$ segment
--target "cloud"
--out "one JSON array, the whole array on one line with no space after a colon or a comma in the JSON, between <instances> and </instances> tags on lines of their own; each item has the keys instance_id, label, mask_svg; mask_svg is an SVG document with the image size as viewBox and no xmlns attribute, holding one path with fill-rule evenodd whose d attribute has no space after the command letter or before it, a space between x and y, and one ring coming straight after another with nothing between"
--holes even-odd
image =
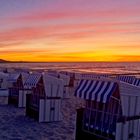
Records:
<instances>
[{"instance_id":1,"label":"cloud","mask_svg":"<svg viewBox=\"0 0 140 140\"><path fill-rule=\"evenodd\" d=\"M63 41L69 40L70 41L77 39L86 38L94 36L94 37L100 35L106 35L119 33L124 34L133 34L140 33L140 29L138 25L139 25L139 22L101 22L97 23L87 23L83 24L83 23L76 24L56 25L45 26L27 27L23 27L6 31L0 32L0 41L3 42L9 42L6 44L2 44L1 42L0 47L3 47L9 45L9 46L16 45L33 40L42 39L47 39L51 38L57 40L57 39L61 39ZM16 43L14 44L13 42L12 44L8 43L11 41Z\"/></svg>"},{"instance_id":2,"label":"cloud","mask_svg":"<svg viewBox=\"0 0 140 140\"><path fill-rule=\"evenodd\" d=\"M33 22L37 21L38 22L42 22L47 21L47 22L55 20L56 21L61 21L69 19L75 20L76 19L87 19L87 20L92 18L96 20L97 19L112 19L128 18L136 16L134 17L139 17L140 9L137 7L128 7L112 8L108 7L104 9L99 8L97 9L96 7L91 9L85 8L78 9L74 9L72 10L69 6L68 8L48 10L49 9L36 10L32 10L29 12L25 14L22 14L15 16L1 19L0 22L2 24L7 23L20 23Z\"/></svg>"},{"instance_id":3,"label":"cloud","mask_svg":"<svg viewBox=\"0 0 140 140\"><path fill-rule=\"evenodd\" d=\"M131 61L136 62L140 62L140 55L115 55L117 56L112 56L116 58L116 61L127 61L127 62Z\"/></svg>"},{"instance_id":4,"label":"cloud","mask_svg":"<svg viewBox=\"0 0 140 140\"><path fill-rule=\"evenodd\" d=\"M31 11L27 14L21 14L17 16L9 18L3 18L0 22L7 24L8 28L4 30L3 32L0 32L0 41L23 41L34 40L44 38L65 39L63 40L77 39L100 35L102 34L119 33L132 34L136 33L140 33L140 29L138 25L140 24L139 17L138 19L129 21L128 19L131 17L135 17L139 16L140 10L136 7L125 7L127 8L120 7L119 9L110 7L108 7L104 9L99 8L91 9L88 10L87 8L80 10L82 9L76 9L72 10L69 8L65 8L60 10L56 9L51 10L51 8L47 9L43 9L40 11L31 9ZM73 24L66 23L64 22L68 20L66 19L70 19L70 21L73 21ZM34 24L36 23L39 25L33 26L31 25ZM93 23L91 23L90 19L93 19ZM21 25L21 27L17 28L15 28L19 26L17 25ZM12 22L15 26L11 26ZM87 23L84 23L86 19ZM10 27L12 28L10 30L9 27ZM79 21L76 20L79 19ZM59 25L58 23L59 20Z\"/></svg>"},{"instance_id":5,"label":"cloud","mask_svg":"<svg viewBox=\"0 0 140 140\"><path fill-rule=\"evenodd\" d=\"M7 31L1 32L0 33L0 41L19 41L23 42L21 41L26 41L30 40L43 38L46 33L46 30L44 28L40 27L36 28L38 27L23 28L25 27L21 28L19 28Z\"/></svg>"},{"instance_id":6,"label":"cloud","mask_svg":"<svg viewBox=\"0 0 140 140\"><path fill-rule=\"evenodd\" d=\"M125 8L113 9L110 8L106 9L101 9L97 10L91 9L73 10L69 9L66 10L62 9L59 11L46 11L48 10L41 12L37 12L27 15L19 17L16 18L20 20L23 21L30 21L47 20L45 21L54 20L59 20L73 18L71 19L77 18L81 19L88 18L117 18L135 16L139 16L140 9L136 8Z\"/></svg>"},{"instance_id":7,"label":"cloud","mask_svg":"<svg viewBox=\"0 0 140 140\"><path fill-rule=\"evenodd\" d=\"M7 48L8 46L8 48L19 45L24 44L24 42L11 42L9 43L0 43L0 48Z\"/></svg>"}]
</instances>

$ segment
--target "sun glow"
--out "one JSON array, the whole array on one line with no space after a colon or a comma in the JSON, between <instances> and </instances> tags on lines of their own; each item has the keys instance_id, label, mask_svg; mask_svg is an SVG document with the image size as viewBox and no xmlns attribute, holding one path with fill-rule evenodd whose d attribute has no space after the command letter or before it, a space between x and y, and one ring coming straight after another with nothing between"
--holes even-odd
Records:
<instances>
[{"instance_id":1,"label":"sun glow","mask_svg":"<svg viewBox=\"0 0 140 140\"><path fill-rule=\"evenodd\" d=\"M131 1L129 0L126 4L125 0L119 0L117 1L107 0L107 6L104 2L88 0L86 1L80 0L76 1L74 0L68 1L62 0L58 3L56 0L48 2L44 1L39 2L36 1L35 5L29 2L24 5L22 1L15 2L10 8L6 3L0 4L0 5L4 5L0 14L0 59L3 59L15 61L39 61L43 62L50 61L48 62L68 61L66 62L73 61L140 61L140 13L140 7L139 9L140 1L138 0Z\"/></svg>"}]
</instances>

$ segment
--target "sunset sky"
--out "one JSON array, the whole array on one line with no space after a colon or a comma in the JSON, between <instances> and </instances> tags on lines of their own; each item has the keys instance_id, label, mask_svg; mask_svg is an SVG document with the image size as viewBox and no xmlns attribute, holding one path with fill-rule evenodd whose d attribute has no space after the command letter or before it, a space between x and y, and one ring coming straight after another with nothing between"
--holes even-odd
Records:
<instances>
[{"instance_id":1,"label":"sunset sky","mask_svg":"<svg viewBox=\"0 0 140 140\"><path fill-rule=\"evenodd\" d=\"M140 0L0 0L0 59L10 60L15 61L51 61L140 61Z\"/></svg>"}]
</instances>

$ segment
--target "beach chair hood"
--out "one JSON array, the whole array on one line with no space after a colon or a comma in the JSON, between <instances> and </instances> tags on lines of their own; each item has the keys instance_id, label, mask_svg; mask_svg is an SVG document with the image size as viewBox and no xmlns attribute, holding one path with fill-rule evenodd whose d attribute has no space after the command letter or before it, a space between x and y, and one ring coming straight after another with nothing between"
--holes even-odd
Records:
<instances>
[{"instance_id":1,"label":"beach chair hood","mask_svg":"<svg viewBox=\"0 0 140 140\"><path fill-rule=\"evenodd\" d=\"M16 82L21 75L20 73L11 73L13 74L9 74L8 78L8 82Z\"/></svg>"},{"instance_id":2,"label":"beach chair hood","mask_svg":"<svg viewBox=\"0 0 140 140\"><path fill-rule=\"evenodd\" d=\"M123 116L133 116L140 115L140 107L139 109L140 103L140 88L131 84L126 83L122 82L120 82L119 89L120 89L120 93L122 108Z\"/></svg>"},{"instance_id":3,"label":"beach chair hood","mask_svg":"<svg viewBox=\"0 0 140 140\"><path fill-rule=\"evenodd\" d=\"M24 88L27 89L31 89L35 87L36 87L37 83L38 83L42 76L41 74L37 73L38 74L34 73L36 74L30 74L24 84Z\"/></svg>"},{"instance_id":4,"label":"beach chair hood","mask_svg":"<svg viewBox=\"0 0 140 140\"><path fill-rule=\"evenodd\" d=\"M93 100L99 102L101 102L105 103L109 101L110 97L112 96L116 89L117 89L118 85L116 82L110 81L105 81L94 79L96 80L81 80L78 87L77 88L75 92L75 96L78 97L79 97L86 100ZM117 93L119 94L119 92ZM119 97L119 95L117 96Z\"/></svg>"},{"instance_id":5,"label":"beach chair hood","mask_svg":"<svg viewBox=\"0 0 140 140\"><path fill-rule=\"evenodd\" d=\"M44 74L43 76L43 80L45 89L45 93L46 97L62 97L63 95L63 88L64 84L63 86L63 80L57 78L49 75L48 74Z\"/></svg>"}]
</instances>

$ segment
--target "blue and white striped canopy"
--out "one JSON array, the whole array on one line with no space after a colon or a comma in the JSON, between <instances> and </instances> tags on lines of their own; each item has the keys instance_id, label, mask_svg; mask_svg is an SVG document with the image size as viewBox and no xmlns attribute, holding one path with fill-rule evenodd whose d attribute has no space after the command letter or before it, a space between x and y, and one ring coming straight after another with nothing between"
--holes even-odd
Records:
<instances>
[{"instance_id":1,"label":"blue and white striped canopy","mask_svg":"<svg viewBox=\"0 0 140 140\"><path fill-rule=\"evenodd\" d=\"M25 80L24 87L26 89L32 89L30 88L36 87L36 86L40 79L42 75L40 74L30 74L26 81Z\"/></svg>"},{"instance_id":2,"label":"blue and white striped canopy","mask_svg":"<svg viewBox=\"0 0 140 140\"><path fill-rule=\"evenodd\" d=\"M121 81L126 82L132 84L133 80L134 80L135 76L130 76L120 75L116 77L116 79Z\"/></svg>"},{"instance_id":3,"label":"blue and white striped canopy","mask_svg":"<svg viewBox=\"0 0 140 140\"><path fill-rule=\"evenodd\" d=\"M117 87L117 83L116 82L108 81L91 80L90 80L81 80L78 87L75 92L75 96L78 97L82 98L86 100L92 100L105 103L109 100L110 96L113 94Z\"/></svg>"},{"instance_id":4,"label":"blue and white striped canopy","mask_svg":"<svg viewBox=\"0 0 140 140\"><path fill-rule=\"evenodd\" d=\"M140 78L136 78L134 79L132 84L136 86L140 86Z\"/></svg>"},{"instance_id":5,"label":"blue and white striped canopy","mask_svg":"<svg viewBox=\"0 0 140 140\"><path fill-rule=\"evenodd\" d=\"M103 77L106 78L110 76L107 74L98 74L94 73L90 74L91 73L84 73L86 74L81 74L81 77L82 79L87 78L91 79L98 78L98 79Z\"/></svg>"}]
</instances>

